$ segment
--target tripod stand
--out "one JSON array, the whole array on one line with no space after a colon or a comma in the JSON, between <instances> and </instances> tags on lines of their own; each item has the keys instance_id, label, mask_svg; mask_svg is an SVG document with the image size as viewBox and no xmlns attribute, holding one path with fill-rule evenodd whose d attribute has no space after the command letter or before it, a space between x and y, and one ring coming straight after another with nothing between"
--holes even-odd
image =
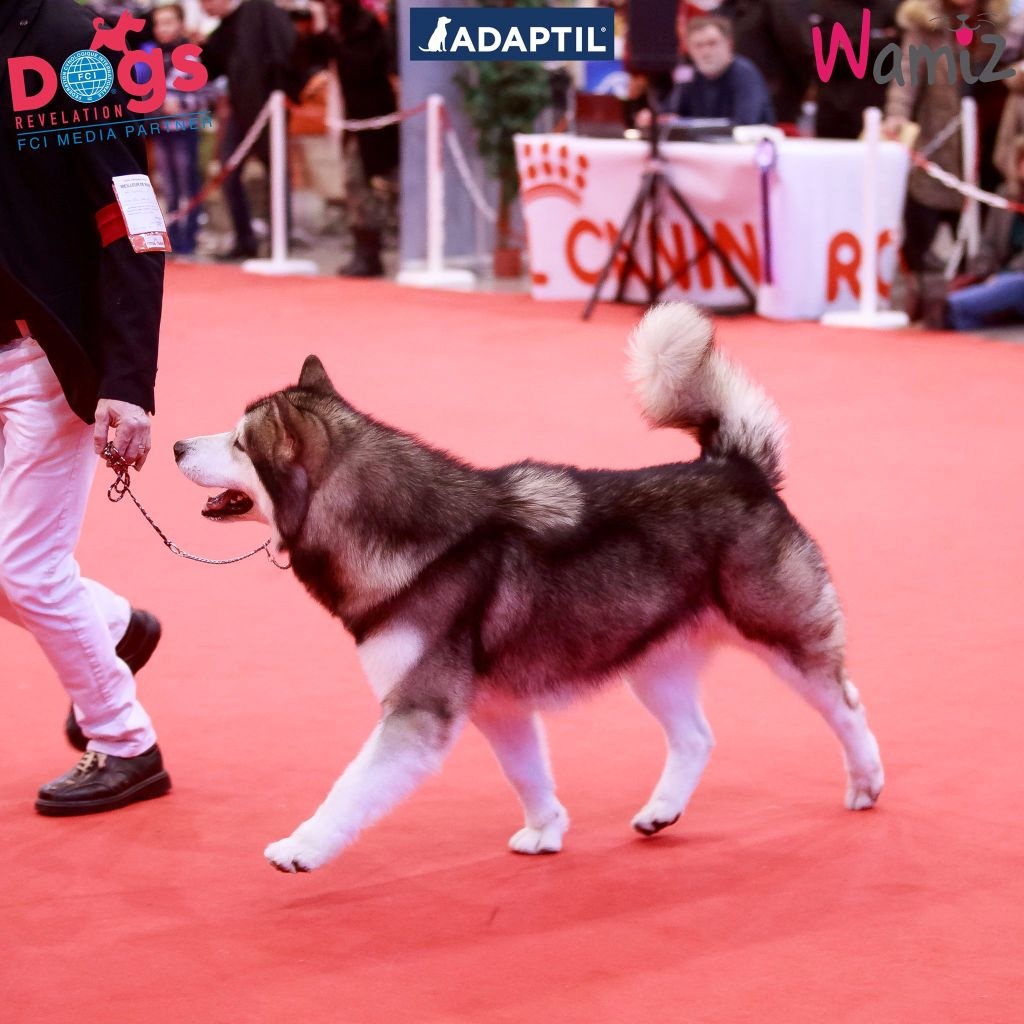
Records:
<instances>
[{"instance_id":1,"label":"tripod stand","mask_svg":"<svg viewBox=\"0 0 1024 1024\"><path fill-rule=\"evenodd\" d=\"M614 241L611 252L599 276L583 314L583 320L589 319L607 279L620 253L625 249L626 255L614 301L622 303L628 277L637 262L635 249L646 215L651 267L647 281L649 305L654 305L666 289L675 283L684 268L679 268L662 283L658 259L657 246L662 200L668 198L691 224L702 241L704 248L697 258L709 251L715 254L746 296L748 303L743 309L751 312L757 304L752 289L737 272L731 260L704 226L690 205L670 180L660 150L660 131L655 120L651 125L649 154L645 172L635 199Z\"/></svg>"}]
</instances>

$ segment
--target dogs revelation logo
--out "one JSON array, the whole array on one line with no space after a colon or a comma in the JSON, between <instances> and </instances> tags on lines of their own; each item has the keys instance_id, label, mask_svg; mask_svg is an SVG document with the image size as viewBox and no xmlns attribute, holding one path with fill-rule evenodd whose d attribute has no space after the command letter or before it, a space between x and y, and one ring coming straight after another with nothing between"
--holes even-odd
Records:
<instances>
[{"instance_id":1,"label":"dogs revelation logo","mask_svg":"<svg viewBox=\"0 0 1024 1024\"><path fill-rule=\"evenodd\" d=\"M147 138L160 133L162 126L171 123L178 132L213 126L209 111L175 115L160 115L170 84L180 93L200 90L209 80L198 44L182 43L169 52L171 74L167 75L163 49L135 50L127 36L144 31L146 22L123 10L115 26L107 26L101 17L93 19L94 36L89 48L72 52L57 69L40 56L22 55L8 58L7 67L16 146L19 151L35 151L121 138ZM52 109L45 109L58 99L58 88L78 106L73 109L58 101ZM100 49L119 56L114 64Z\"/></svg>"},{"instance_id":2,"label":"dogs revelation logo","mask_svg":"<svg viewBox=\"0 0 1024 1024\"><path fill-rule=\"evenodd\" d=\"M614 12L609 8L562 9L520 8L493 9L469 8L411 8L410 13L410 56L413 61L436 60L454 61L473 60L556 60L561 61L611 59L614 55Z\"/></svg>"}]
</instances>

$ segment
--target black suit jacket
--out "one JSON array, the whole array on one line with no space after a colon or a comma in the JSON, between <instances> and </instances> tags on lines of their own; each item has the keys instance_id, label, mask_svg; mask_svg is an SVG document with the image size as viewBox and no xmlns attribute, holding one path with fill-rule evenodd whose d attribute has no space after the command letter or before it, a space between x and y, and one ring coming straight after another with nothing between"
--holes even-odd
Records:
<instances>
[{"instance_id":1,"label":"black suit jacket","mask_svg":"<svg viewBox=\"0 0 1024 1024\"><path fill-rule=\"evenodd\" d=\"M126 237L103 247L95 214L114 201L112 176L146 171L143 142L123 139L58 147L52 131L48 148L19 150L8 65L10 56L32 55L44 58L58 71L69 54L89 47L94 33L90 14L71 0L5 0L0 11L0 321L25 320L53 366L73 411L86 422L92 422L98 398L127 401L153 412L164 263L162 253L136 254ZM39 111L82 111L82 106L70 100L59 86L54 100ZM116 84L99 105L126 104L129 97L119 90ZM103 51L116 70L119 54Z\"/></svg>"}]
</instances>

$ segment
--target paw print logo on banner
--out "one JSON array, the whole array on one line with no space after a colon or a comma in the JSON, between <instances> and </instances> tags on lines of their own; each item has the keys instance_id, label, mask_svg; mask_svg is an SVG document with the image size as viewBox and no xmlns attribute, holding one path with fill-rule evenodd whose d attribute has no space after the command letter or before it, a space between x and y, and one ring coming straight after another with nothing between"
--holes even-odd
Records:
<instances>
[{"instance_id":1,"label":"paw print logo on banner","mask_svg":"<svg viewBox=\"0 0 1024 1024\"><path fill-rule=\"evenodd\" d=\"M536 199L550 197L560 197L575 205L579 205L588 180L589 161L584 154L572 154L567 144L539 143L525 143L522 150L523 162L522 197L525 204Z\"/></svg>"}]
</instances>

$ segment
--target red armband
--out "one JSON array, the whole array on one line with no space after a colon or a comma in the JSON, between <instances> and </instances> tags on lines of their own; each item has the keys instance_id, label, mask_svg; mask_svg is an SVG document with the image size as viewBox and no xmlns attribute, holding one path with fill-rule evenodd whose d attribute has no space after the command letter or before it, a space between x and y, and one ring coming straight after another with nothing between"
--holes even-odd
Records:
<instances>
[{"instance_id":1,"label":"red armband","mask_svg":"<svg viewBox=\"0 0 1024 1024\"><path fill-rule=\"evenodd\" d=\"M127 228L120 208L116 200L97 211L95 215L96 224L101 238L101 244L105 247L128 235Z\"/></svg>"}]
</instances>

